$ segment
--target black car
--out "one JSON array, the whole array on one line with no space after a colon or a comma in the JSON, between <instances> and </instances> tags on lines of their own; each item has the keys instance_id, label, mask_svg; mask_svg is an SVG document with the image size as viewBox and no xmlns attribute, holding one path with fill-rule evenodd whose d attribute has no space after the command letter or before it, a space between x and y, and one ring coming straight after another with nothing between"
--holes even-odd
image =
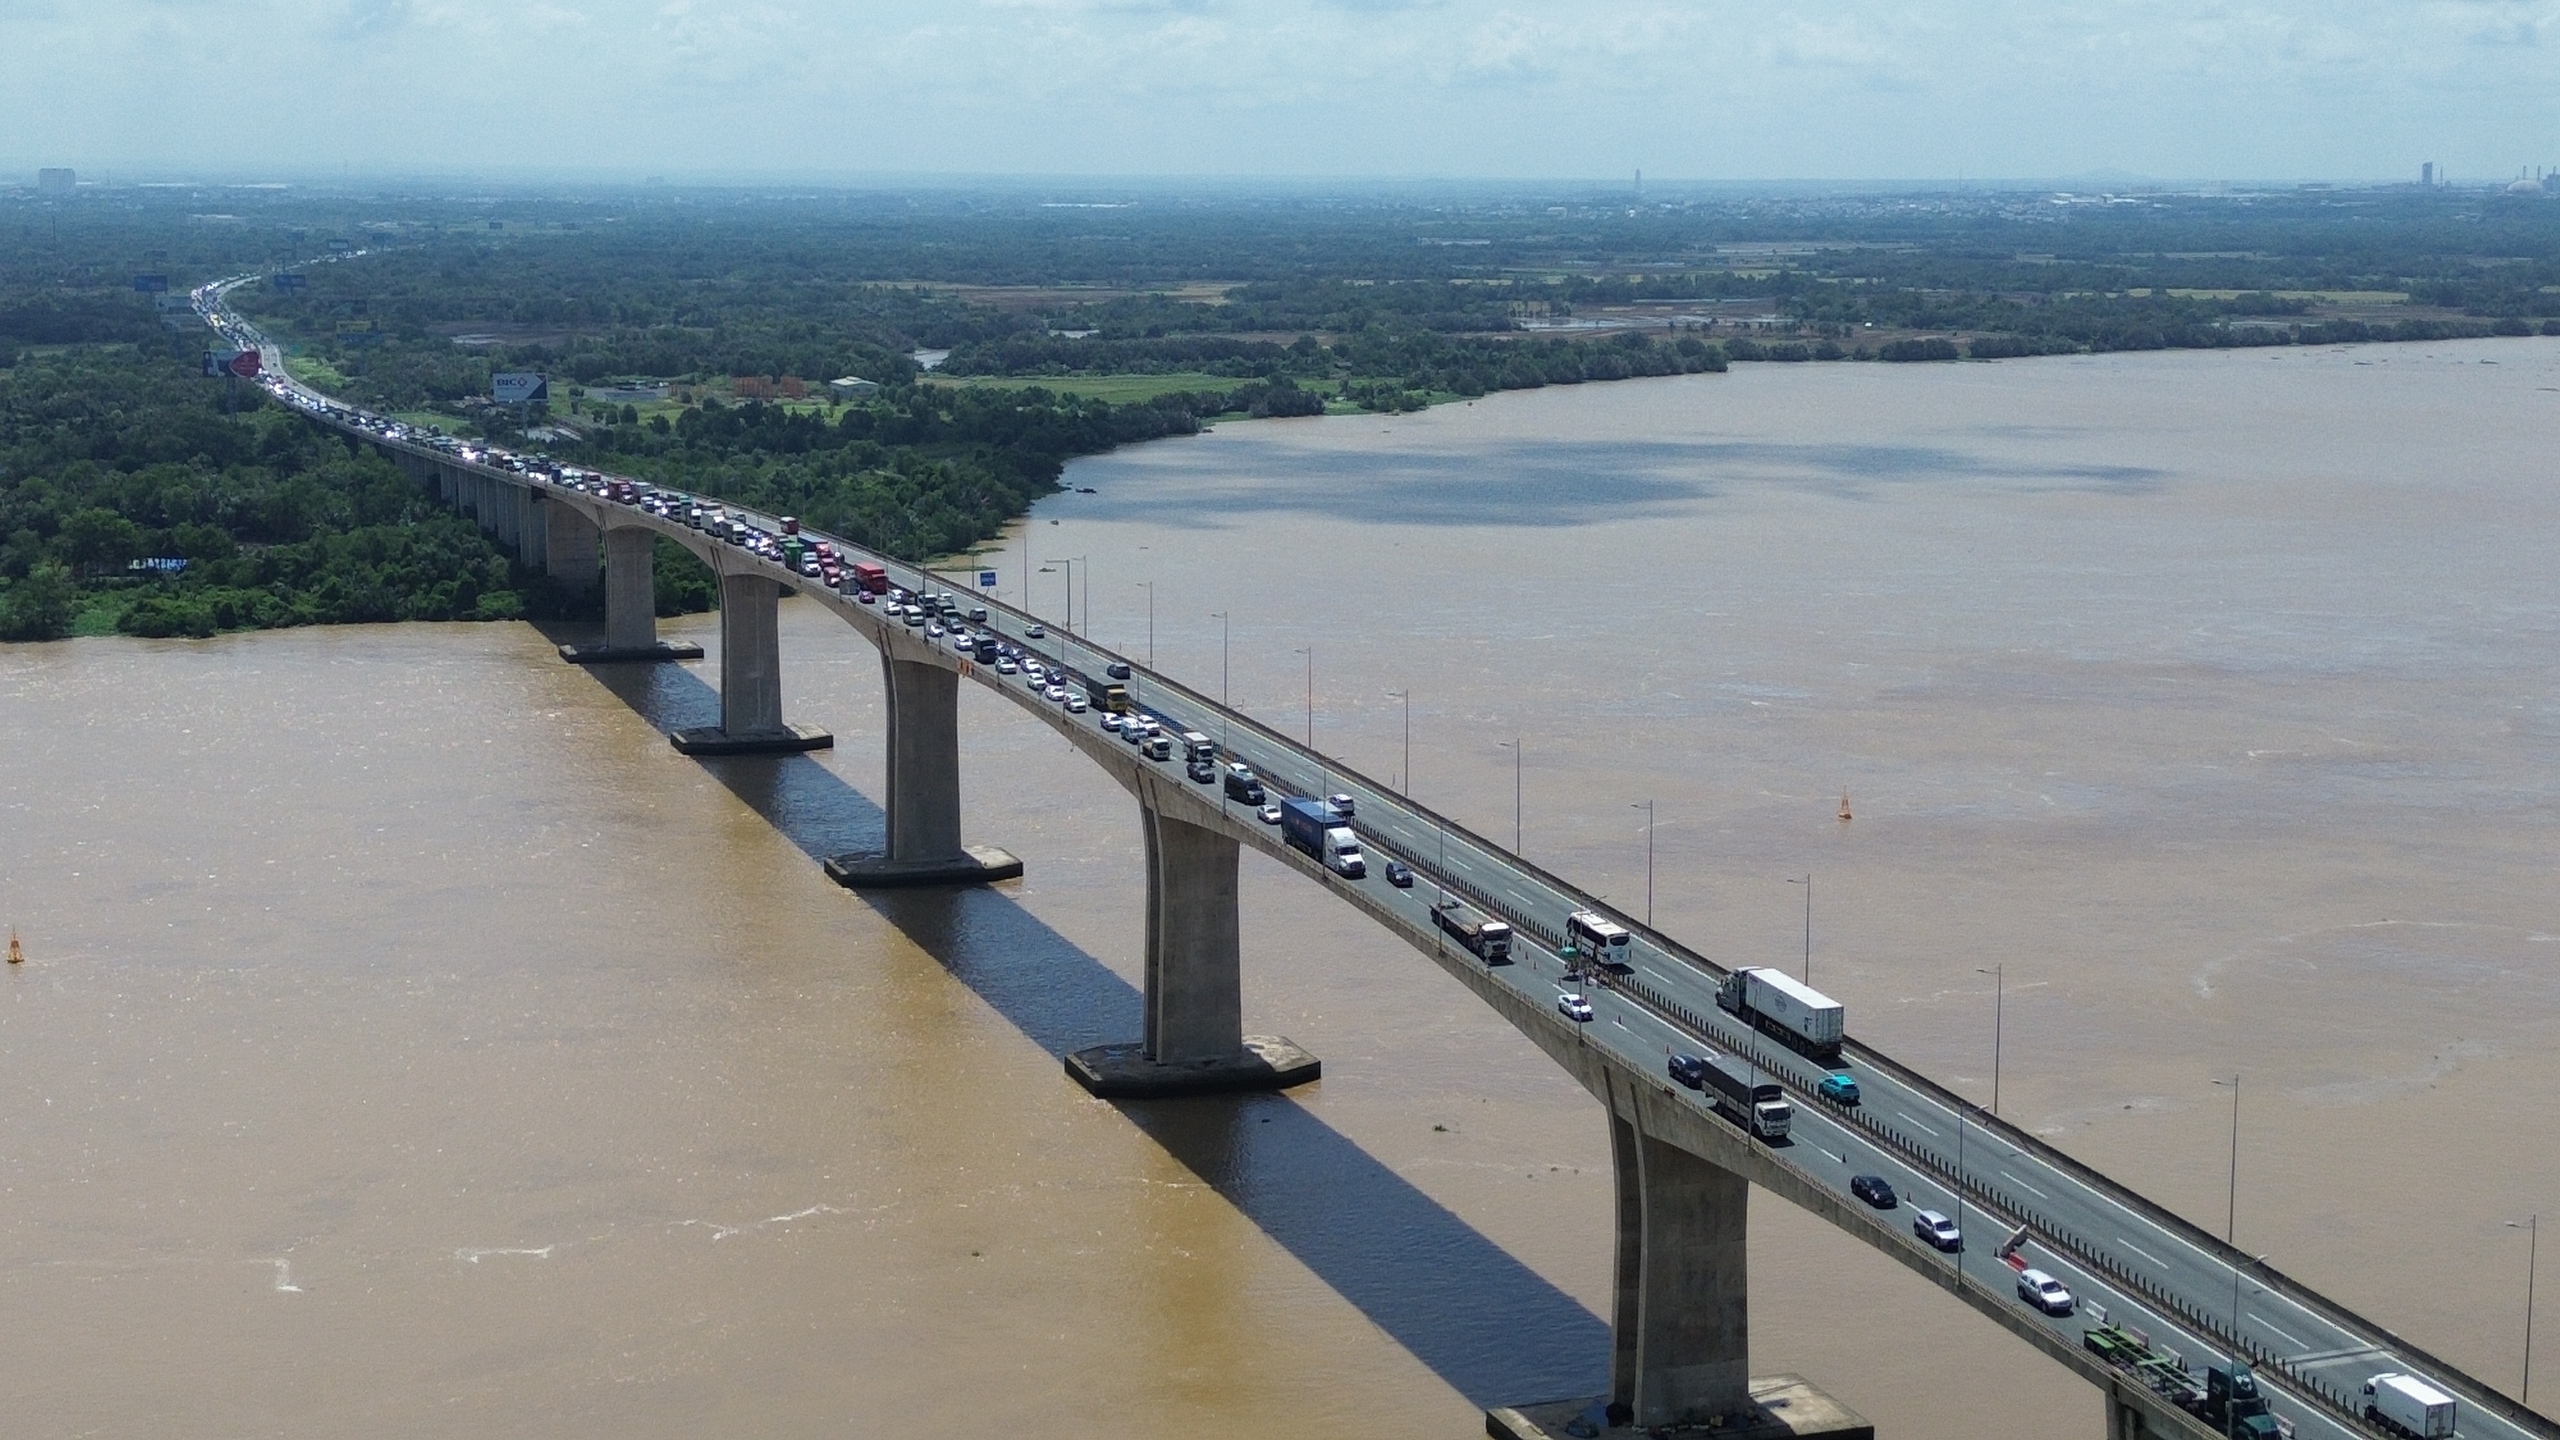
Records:
<instances>
[{"instance_id":1,"label":"black car","mask_svg":"<svg viewBox=\"0 0 2560 1440\"><path fill-rule=\"evenodd\" d=\"M1691 1089L1698 1089L1702 1087L1707 1068L1706 1060L1696 1055L1674 1053L1669 1056L1667 1062L1667 1072L1673 1080Z\"/></svg>"},{"instance_id":2,"label":"black car","mask_svg":"<svg viewBox=\"0 0 2560 1440\"><path fill-rule=\"evenodd\" d=\"M1187 766L1187 774L1190 780L1206 785L1216 783L1218 777L1215 766L1207 759L1193 759Z\"/></svg>"},{"instance_id":3,"label":"black car","mask_svg":"<svg viewBox=\"0 0 2560 1440\"><path fill-rule=\"evenodd\" d=\"M1126 663L1115 661L1106 665L1106 673L1110 679L1125 681L1131 679L1131 669Z\"/></svg>"},{"instance_id":4,"label":"black car","mask_svg":"<svg viewBox=\"0 0 2560 1440\"><path fill-rule=\"evenodd\" d=\"M1875 1208L1889 1210L1898 1207L1898 1198L1887 1180L1881 1176L1870 1174L1861 1174L1853 1177L1850 1183L1851 1194Z\"/></svg>"},{"instance_id":5,"label":"black car","mask_svg":"<svg viewBox=\"0 0 2560 1440\"><path fill-rule=\"evenodd\" d=\"M1399 861L1389 860L1384 865L1384 876L1391 886L1401 889L1410 889L1413 884L1413 875L1409 867Z\"/></svg>"}]
</instances>

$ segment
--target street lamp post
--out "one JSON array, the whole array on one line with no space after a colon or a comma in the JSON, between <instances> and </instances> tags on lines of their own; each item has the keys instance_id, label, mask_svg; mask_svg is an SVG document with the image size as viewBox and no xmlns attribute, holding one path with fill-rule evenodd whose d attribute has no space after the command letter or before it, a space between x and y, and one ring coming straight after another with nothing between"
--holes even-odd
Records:
<instances>
[{"instance_id":1,"label":"street lamp post","mask_svg":"<svg viewBox=\"0 0 2560 1440\"><path fill-rule=\"evenodd\" d=\"M1522 848L1521 834L1522 830L1522 745L1520 737L1511 742L1497 742L1498 748L1512 748L1515 758L1515 824L1514 855L1518 855Z\"/></svg>"},{"instance_id":2,"label":"street lamp post","mask_svg":"<svg viewBox=\"0 0 2560 1440\"><path fill-rule=\"evenodd\" d=\"M1399 782L1399 795L1410 798L1411 693L1409 689L1396 692L1386 692L1393 698L1398 698L1403 702L1404 712L1403 762Z\"/></svg>"},{"instance_id":3,"label":"street lamp post","mask_svg":"<svg viewBox=\"0 0 2560 1440\"><path fill-rule=\"evenodd\" d=\"M1075 634L1073 571L1075 558L1063 557L1052 557L1041 560L1043 573L1047 573L1049 566L1060 566L1064 568L1065 586L1065 614L1064 623L1067 634Z\"/></svg>"},{"instance_id":4,"label":"street lamp post","mask_svg":"<svg viewBox=\"0 0 2560 1440\"><path fill-rule=\"evenodd\" d=\"M1647 813L1646 842L1646 854L1647 866L1645 923L1649 931L1653 925L1653 899L1655 866L1654 861L1655 801L1650 800L1631 803L1631 808L1643 808Z\"/></svg>"},{"instance_id":5,"label":"street lamp post","mask_svg":"<svg viewBox=\"0 0 2560 1440\"><path fill-rule=\"evenodd\" d=\"M1801 884L1804 888L1803 947L1803 980L1810 986L1810 923L1812 903L1813 877L1809 874L1800 880L1789 878L1786 883Z\"/></svg>"},{"instance_id":6,"label":"street lamp post","mask_svg":"<svg viewBox=\"0 0 2560 1440\"><path fill-rule=\"evenodd\" d=\"M1312 754L1312 669L1313 665L1312 644L1295 652L1306 656L1306 702L1305 739L1306 747Z\"/></svg>"},{"instance_id":7,"label":"street lamp post","mask_svg":"<svg viewBox=\"0 0 2560 1440\"><path fill-rule=\"evenodd\" d=\"M2528 1232L2528 1281L2524 1331L2523 1380L2519 1399L2529 1405L2536 1262L2538 1258L2538 1212L2525 1222L2504 1222L2506 1228L2525 1228Z\"/></svg>"},{"instance_id":8,"label":"street lamp post","mask_svg":"<svg viewBox=\"0 0 2560 1440\"><path fill-rule=\"evenodd\" d=\"M1149 597L1148 608L1148 666L1152 670L1155 666L1155 582L1151 581L1137 582L1146 589Z\"/></svg>"},{"instance_id":9,"label":"street lamp post","mask_svg":"<svg viewBox=\"0 0 2560 1440\"><path fill-rule=\"evenodd\" d=\"M1977 973L1993 974L1995 981L1995 1023L1993 1116L1999 1113L2002 1038L2004 1014L2004 964L1985 969L1977 966ZM2236 1200L2236 1124L2235 1120L2235 1153L2234 1168Z\"/></svg>"}]
</instances>

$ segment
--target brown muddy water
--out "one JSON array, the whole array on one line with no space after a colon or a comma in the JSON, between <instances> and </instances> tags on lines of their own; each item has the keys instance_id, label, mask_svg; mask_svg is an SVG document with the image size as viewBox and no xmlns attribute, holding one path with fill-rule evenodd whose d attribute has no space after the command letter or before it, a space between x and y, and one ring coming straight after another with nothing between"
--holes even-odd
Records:
<instances>
[{"instance_id":1,"label":"brown muddy water","mask_svg":"<svg viewBox=\"0 0 2560 1440\"><path fill-rule=\"evenodd\" d=\"M0 911L31 957L0 980L0 1411L12 1436L1470 1436L1482 1404L1596 1389L1604 1370L1609 1185L1599 1109L1422 959L1271 865L1246 859L1248 1021L1321 1054L1325 1080L1286 1098L1114 1108L1064 1081L1060 1051L1136 1035L1140 880L1135 806L1044 729L974 692L962 709L970 834L1024 856L1028 880L993 892L864 901L827 883L812 857L876 838L882 789L877 662L822 611L785 606L787 707L841 740L818 758L696 764L661 737L714 712L716 663L610 676L572 670L529 627L419 626L0 649ZM1947 366L1805 366L1510 395L1415 416L1253 423L1079 463L1027 527L1033 601L1056 615L1067 574L1105 640L1157 660L1215 694L1226 611L1234 698L1382 780L1402 775L1409 689L1414 793L1493 836L1519 821L1531 856L1642 913L1647 800L1654 802L1656 920L1719 959L1801 966L1806 874L1813 876L1812 970L1865 1038L1988 1100L1995 966L2005 976L2002 1111L2218 1231L2229 1177L2228 1075L2241 1073L2240 1243L2512 1391L2521 1354L2525 1215L2560 1208L2560 594L2555 594L2560 341ZM2097 1434L2095 1393L1869 1250L1762 1196L1754 1199L1754 1368L1805 1372L1899 1438ZM1021 539L991 561L1008 596L1023 584Z\"/></svg>"}]
</instances>

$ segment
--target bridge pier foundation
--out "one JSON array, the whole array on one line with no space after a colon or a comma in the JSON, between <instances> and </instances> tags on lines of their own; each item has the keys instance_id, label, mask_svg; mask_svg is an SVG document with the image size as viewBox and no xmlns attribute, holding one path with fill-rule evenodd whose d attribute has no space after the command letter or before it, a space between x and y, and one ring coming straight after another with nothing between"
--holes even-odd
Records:
<instances>
[{"instance_id":1,"label":"bridge pier foundation","mask_svg":"<svg viewBox=\"0 0 2560 1440\"><path fill-rule=\"evenodd\" d=\"M993 846L966 846L962 840L957 721L958 674L938 665L898 659L884 648L882 656L887 722L887 854L846 853L825 861L827 875L851 889L976 885L1020 877L1024 869L1018 858Z\"/></svg>"},{"instance_id":2,"label":"bridge pier foundation","mask_svg":"<svg viewBox=\"0 0 2560 1440\"><path fill-rule=\"evenodd\" d=\"M1284 1038L1242 1034L1237 841L1226 833L1195 825L1146 804L1142 810L1148 868L1144 1040L1137 1044L1105 1045L1068 1055L1066 1071L1091 1093L1106 1098L1151 1098L1205 1093L1283 1089L1320 1078L1320 1061Z\"/></svg>"},{"instance_id":3,"label":"bridge pier foundation","mask_svg":"<svg viewBox=\"0 0 2560 1440\"><path fill-rule=\"evenodd\" d=\"M654 531L627 525L602 531L607 636L602 644L560 646L562 659L578 664L673 661L702 658L702 647L658 641L655 628ZM549 565L556 576L564 565L574 573L579 569L578 555L583 551L588 586L593 587L597 527L556 502L550 506ZM778 714L778 677L775 705Z\"/></svg>"},{"instance_id":4,"label":"bridge pier foundation","mask_svg":"<svg viewBox=\"0 0 2560 1440\"><path fill-rule=\"evenodd\" d=\"M704 756L793 753L832 747L833 737L821 728L789 725L783 721L777 608L780 583L761 575L733 573L721 575L721 725L680 730L669 737L676 750L689 755ZM612 600L616 585L614 562L622 535L636 536L645 555L654 535L642 528L607 531L609 645L612 641ZM654 635L654 606L649 624Z\"/></svg>"}]
</instances>

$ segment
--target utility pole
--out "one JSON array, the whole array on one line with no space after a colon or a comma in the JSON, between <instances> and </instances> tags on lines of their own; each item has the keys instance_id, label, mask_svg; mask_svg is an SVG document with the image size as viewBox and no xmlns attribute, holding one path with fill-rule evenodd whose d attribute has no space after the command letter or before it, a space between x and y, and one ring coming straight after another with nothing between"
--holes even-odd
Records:
<instances>
[{"instance_id":1,"label":"utility pole","mask_svg":"<svg viewBox=\"0 0 2560 1440\"><path fill-rule=\"evenodd\" d=\"M1151 581L1138 582L1147 590L1149 596L1148 619L1148 665L1151 670L1155 667L1155 582Z\"/></svg>"}]
</instances>

